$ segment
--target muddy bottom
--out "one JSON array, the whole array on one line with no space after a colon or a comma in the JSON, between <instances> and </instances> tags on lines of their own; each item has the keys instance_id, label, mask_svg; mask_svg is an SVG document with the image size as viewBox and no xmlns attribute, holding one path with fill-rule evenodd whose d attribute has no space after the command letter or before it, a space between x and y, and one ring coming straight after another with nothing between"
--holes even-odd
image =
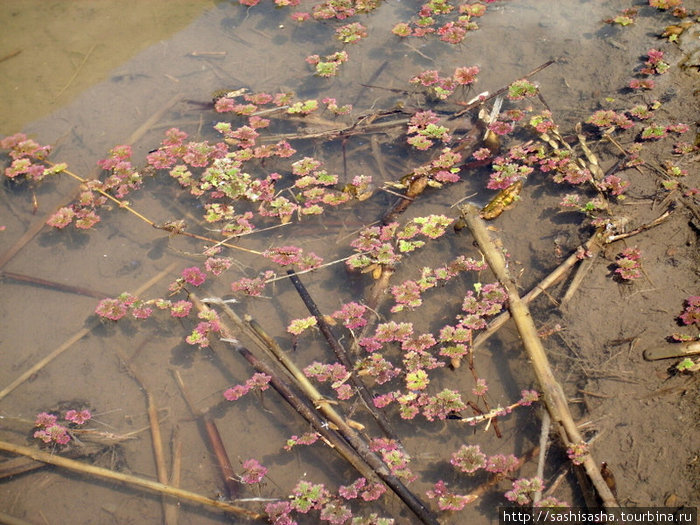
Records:
<instances>
[{"instance_id":1,"label":"muddy bottom","mask_svg":"<svg viewBox=\"0 0 700 525\"><path fill-rule=\"evenodd\" d=\"M547 3L494 1L460 45L450 45L435 36L402 39L390 32L396 23L416 20L418 5L390 1L358 19L368 28L368 38L342 46L334 31L348 20L293 21L289 11L264 2L252 7L221 1L198 16L197 5L178 16L165 16L155 4L137 19L162 29L157 40L124 42L111 52L101 33L51 30L61 64L55 82L40 81L47 107L30 101L37 71L49 67L22 37L27 27L12 20L34 20L33 7L0 15L22 51L0 62L9 74L0 86L3 99L27 91L24 103L0 109L3 135L21 131L55 148L50 158L86 178L100 174L96 164L116 144L133 143L133 163L140 168L172 126L187 132L193 141L222 139L211 126L224 118L210 106L216 91L294 92L299 100L336 98L339 105L353 103L351 115L337 117L326 111L313 123L282 118L268 134L288 137L297 152L291 159L267 159L254 165L259 178L276 171L291 179L290 163L305 156L321 159L327 172L340 174L339 188L359 175L372 175L375 195L282 225L274 219L254 217L263 232L232 240L221 254L234 259L229 270L192 289L198 297L233 297L230 283L271 270L278 276L257 299L236 294L235 313L254 317L302 369L315 362L332 363L337 359L317 329L292 338L288 324L310 314L281 267L258 255L269 248L293 245L337 263L300 276L323 314L331 314L350 301L370 302L374 272L349 273L343 261L362 227L378 224L404 190L391 185L433 157L406 146L405 125L373 134L297 139L384 110L435 110L441 118L457 113L479 92L493 93L552 60L532 78L540 94L524 103L506 100L503 111L533 105L536 113L548 108L563 137L587 163L574 126L600 109L623 110L660 101L652 119L665 127L685 123L690 129L654 141L639 138L647 122L637 121L633 131L616 130L612 135L623 149L639 143L645 164L614 171L629 186L621 200L610 196L607 216L619 237L576 266L529 305L553 368L594 458L614 474L617 502L627 506L699 506L698 373L677 371L678 358L645 361L643 351L666 348L672 333L697 338L699 325L678 322L687 298L700 295L698 236L698 74L696 45L686 34L680 46L657 36L677 18L641 3L633 25L603 23L633 6L627 1L600 3L575 0ZM138 290L142 298L169 298L168 286L188 267L204 267L204 248L215 243L154 228L113 203L92 230L42 228L48 216L75 197L79 183L63 175L33 187L3 178L0 214L0 441L38 449L34 420L40 412L92 411L87 433L72 435L88 447L80 462L148 480L158 479L149 415L159 421L166 482L216 501L226 501L262 515L268 503L288 500L300 482L323 484L333 495L360 476L323 440L285 450L289 439L315 430L272 389L250 392L233 403L223 397L229 387L245 384L256 371L232 344L213 339L211 347L200 349L184 341L202 319L169 317L165 311L144 320L125 318L113 323L94 314L99 298ZM443 524L494 523L515 478L535 477L543 407L540 402L474 427L458 419L401 418L394 402L384 412L411 458L409 488ZM15 454L0 451L0 522L18 519L28 523L242 523L248 518L227 516L210 502L203 506L50 465L11 476ZM535 170L527 179L516 203L488 225L509 255L509 268L523 296L590 238L597 228L584 213L560 208L563 197L581 188L554 183L550 174ZM474 353L474 375L467 365L431 369L427 393L453 389L475 403L475 374L488 380L488 409L517 403L523 389L538 388L515 325L510 321ZM465 294L494 279L487 271L465 273L424 293L421 307L392 314L392 299L378 306L372 322L412 322L416 333L437 333L460 313ZM203 221L204 207L163 171L127 200L156 224L185 219L190 232L220 241L217 225ZM469 158L457 183L424 190L397 221L439 213L456 220L463 200L483 206L496 194L486 188L491 170ZM461 256L482 258L468 230L449 232L403 259L379 295L390 299L390 289ZM586 504L565 452L552 431L544 474L545 494L578 506ZM483 454L524 457L520 471L496 479L481 470L472 475L457 471L449 462L459 447L478 444ZM479 65L478 83L458 88L446 102L436 100L407 80L427 69L450 75L458 67ZM403 524L421 522L399 499L389 493L376 501L340 500L357 516L382 515ZM585 125L587 143L606 174L628 160L592 126ZM663 50L669 71L653 77L653 90L629 89L653 47ZM454 494L479 496L461 511L440 510L428 494L441 479ZM330 54L344 48L350 57L334 78L319 78L305 57ZM378 438L382 432L355 396L336 406L363 426L363 439ZM630 280L619 279L619 253L631 247L641 251L639 275ZM209 443L214 423L229 457L235 483L226 478ZM269 470L260 482L237 486L252 458ZM539 138L519 125L517 132L502 139L501 155L511 146ZM375 397L405 387L403 376L388 384L368 383ZM386 358L400 364L404 352L397 342L385 350ZM293 515L299 523L319 523L319 510ZM341 344L350 347L352 333L334 325ZM234 331L244 345L257 353L256 340ZM679 177L668 175L667 161L688 173ZM682 156L673 150L680 140L694 150ZM336 397L328 382L316 385L325 397ZM572 297L561 304L576 275L580 280ZM41 449L61 455L67 450L52 444ZM118 57L116 68L104 66L108 56ZM189 398L189 407L175 377L179 375ZM57 20L62 12L60 3L50 5ZM477 415L467 407L459 417ZM10 163L3 151L2 170Z\"/></svg>"}]
</instances>

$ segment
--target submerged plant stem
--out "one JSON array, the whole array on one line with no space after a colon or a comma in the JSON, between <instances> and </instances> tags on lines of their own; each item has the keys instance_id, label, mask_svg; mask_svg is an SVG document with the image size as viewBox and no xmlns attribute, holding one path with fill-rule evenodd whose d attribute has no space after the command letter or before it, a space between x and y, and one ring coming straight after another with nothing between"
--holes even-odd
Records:
<instances>
[{"instance_id":1,"label":"submerged plant stem","mask_svg":"<svg viewBox=\"0 0 700 525\"><path fill-rule=\"evenodd\" d=\"M114 481L191 502L212 507L243 517L254 519L261 519L263 515L244 508L230 504L226 502L209 498L196 493L174 487L158 482L116 471L87 464L33 448L0 441L0 450L29 457L35 460L91 476Z\"/></svg>"},{"instance_id":2,"label":"submerged plant stem","mask_svg":"<svg viewBox=\"0 0 700 525\"><path fill-rule=\"evenodd\" d=\"M517 287L508 272L503 254L495 245L490 236L483 221L479 216L479 209L472 205L462 207L462 215L492 270L508 293L509 308L538 381L548 411L564 446L570 447L584 442L570 413L567 400L562 388L553 373L528 307L518 294ZM606 509L619 507L615 497L601 475L598 465L589 452L581 459L586 473L593 484Z\"/></svg>"}]
</instances>

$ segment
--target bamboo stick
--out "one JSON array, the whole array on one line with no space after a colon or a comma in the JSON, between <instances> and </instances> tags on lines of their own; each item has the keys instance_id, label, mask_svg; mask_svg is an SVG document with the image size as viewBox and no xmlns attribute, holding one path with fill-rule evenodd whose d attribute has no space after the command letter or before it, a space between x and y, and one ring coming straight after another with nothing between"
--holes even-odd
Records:
<instances>
[{"instance_id":1,"label":"bamboo stick","mask_svg":"<svg viewBox=\"0 0 700 525\"><path fill-rule=\"evenodd\" d=\"M158 413L158 409L154 397L146 386L145 382L141 376L131 364L129 358L118 346L115 350L130 374L132 376L146 396L149 425L156 469L157 478L160 483L167 484L168 480L167 468L162 443L162 436ZM176 525L169 516L171 504L164 496L161 502L163 513L164 523L167 525Z\"/></svg>"},{"instance_id":2,"label":"bamboo stick","mask_svg":"<svg viewBox=\"0 0 700 525\"><path fill-rule=\"evenodd\" d=\"M580 246L566 259L545 278L525 295L521 299L528 304L542 293L555 284L565 276L567 272L581 260L579 256L580 252L590 252L592 248L601 244L608 244L637 234L659 225L670 216L670 209L654 220L631 231L620 234L604 235L598 229L585 243ZM484 343L504 325L511 317L510 311L505 311L490 321L486 329L479 333L472 343L472 348L476 349ZM567 295L573 295L570 291L579 284L574 285L573 280L567 291ZM561 305L565 304L563 299Z\"/></svg>"},{"instance_id":3,"label":"bamboo stick","mask_svg":"<svg viewBox=\"0 0 700 525\"><path fill-rule=\"evenodd\" d=\"M218 303L241 331L249 331L260 344L261 348L280 363L289 374L294 383L323 414L329 421L338 427L353 429L353 425L343 418L316 388L276 342L273 338L268 335L257 321L250 319L243 323L239 316L223 301Z\"/></svg>"},{"instance_id":4,"label":"bamboo stick","mask_svg":"<svg viewBox=\"0 0 700 525\"><path fill-rule=\"evenodd\" d=\"M508 272L503 254L494 245L483 221L479 216L479 209L471 204L461 208L462 215L492 270L507 292L511 314L515 322L543 394L544 401L553 423L565 447L569 448L574 445L586 445L573 420L563 389L554 376L528 307L518 295L517 287ZM582 460L586 473L593 484L606 510L619 506L616 499L603 479L599 469L590 452L586 452Z\"/></svg>"},{"instance_id":5,"label":"bamboo stick","mask_svg":"<svg viewBox=\"0 0 700 525\"><path fill-rule=\"evenodd\" d=\"M577 249L564 261L537 285L521 298L528 304L541 294L560 280L579 260ZM511 317L510 311L504 311L490 321L486 329L479 333L472 343L472 348L476 349L484 343L504 325ZM594 243L598 235L597 231L589 240L579 248L586 250Z\"/></svg>"},{"instance_id":6,"label":"bamboo stick","mask_svg":"<svg viewBox=\"0 0 700 525\"><path fill-rule=\"evenodd\" d=\"M364 477L371 483L376 483L380 478L395 493L425 525L439 525L436 519L423 503L393 474L383 462L369 447L360 436L341 419L338 422L339 433L332 429L316 410L303 399L268 365L256 357L234 337L224 321L220 320L222 340L232 345L241 356L245 359L258 371L271 377L270 384L297 412L309 422L316 431L320 434ZM191 292L190 299L201 312L210 310Z\"/></svg>"},{"instance_id":7,"label":"bamboo stick","mask_svg":"<svg viewBox=\"0 0 700 525\"><path fill-rule=\"evenodd\" d=\"M182 440L180 439L177 426L173 430L171 441L171 471L168 483L171 487L179 488L181 479L182 449ZM165 503L164 516L164 521L165 525L177 525L178 522L179 508L174 502L170 501Z\"/></svg>"},{"instance_id":8,"label":"bamboo stick","mask_svg":"<svg viewBox=\"0 0 700 525\"><path fill-rule=\"evenodd\" d=\"M41 462L90 476L114 481L160 494L174 497L183 500L219 509L237 516L253 519L262 519L263 515L241 507L217 500L192 492L147 479L87 464L33 448L14 444L0 440L0 450L29 457Z\"/></svg>"}]
</instances>

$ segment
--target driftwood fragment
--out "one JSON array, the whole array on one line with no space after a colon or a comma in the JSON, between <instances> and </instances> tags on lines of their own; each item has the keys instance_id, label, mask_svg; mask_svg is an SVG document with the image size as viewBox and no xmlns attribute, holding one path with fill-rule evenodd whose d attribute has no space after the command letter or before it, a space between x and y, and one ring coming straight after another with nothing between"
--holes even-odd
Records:
<instances>
[{"instance_id":1,"label":"driftwood fragment","mask_svg":"<svg viewBox=\"0 0 700 525\"><path fill-rule=\"evenodd\" d=\"M338 431L332 430L325 419L319 413L327 403L323 403L317 408L312 406L304 399L270 366L256 357L235 337L224 321L220 320L222 340L229 344L258 371L271 377L270 384L299 414L311 424L315 431L325 438L360 474L372 483L382 480L425 525L440 525L436 519L425 505L393 474L376 453L372 452L369 447L354 429L348 426L342 418L337 421ZM194 294L190 294L190 299L201 312L209 310Z\"/></svg>"},{"instance_id":2,"label":"driftwood fragment","mask_svg":"<svg viewBox=\"0 0 700 525\"><path fill-rule=\"evenodd\" d=\"M564 446L570 448L575 445L585 447L585 442L578 430L570 413L566 397L551 368L548 359L527 305L519 296L516 285L509 274L503 254L496 246L492 240L483 221L479 216L479 209L472 205L467 205L461 208L463 218L473 235L490 267L502 285L507 290L510 311L517 328L543 394L543 398L553 424ZM619 506L616 499L603 479L598 466L590 453L586 452L580 459L587 475L606 509L611 509Z\"/></svg>"},{"instance_id":3,"label":"driftwood fragment","mask_svg":"<svg viewBox=\"0 0 700 525\"><path fill-rule=\"evenodd\" d=\"M41 462L90 476L122 483L126 485L173 497L178 499L211 507L242 517L253 519L260 519L264 517L262 514L222 501L206 497L196 493L171 486L147 479L87 464L33 448L0 441L0 450L28 457Z\"/></svg>"},{"instance_id":4,"label":"driftwood fragment","mask_svg":"<svg viewBox=\"0 0 700 525\"><path fill-rule=\"evenodd\" d=\"M319 328L324 337L340 362L350 374L350 382L355 388L367 409L381 427L385 434L398 442L400 442L384 414L375 409L371 393L354 371L354 365L350 360L344 347L339 343L318 307L306 288L293 270L288 270L287 273L289 277L310 313L315 317Z\"/></svg>"},{"instance_id":5,"label":"driftwood fragment","mask_svg":"<svg viewBox=\"0 0 700 525\"><path fill-rule=\"evenodd\" d=\"M232 465L224 444L215 422L207 413L196 408L185 386L181 376L176 369L173 373L185 401L190 411L199 422L205 430L210 447L216 458L220 473L223 479L225 490L225 494L228 499L233 499L237 498L240 492L240 484L237 479Z\"/></svg>"}]
</instances>

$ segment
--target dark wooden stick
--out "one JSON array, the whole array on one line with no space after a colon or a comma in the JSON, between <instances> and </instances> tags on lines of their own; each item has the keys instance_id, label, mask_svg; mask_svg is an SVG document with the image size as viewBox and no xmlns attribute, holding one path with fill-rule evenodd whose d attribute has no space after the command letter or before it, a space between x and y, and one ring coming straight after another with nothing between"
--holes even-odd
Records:
<instances>
[{"instance_id":1,"label":"dark wooden stick","mask_svg":"<svg viewBox=\"0 0 700 525\"><path fill-rule=\"evenodd\" d=\"M365 384L363 383L354 371L354 366L345 350L334 335L330 327L321 313L316 304L299 278L293 270L287 270L287 274L297 290L302 300L311 314L316 318L318 327L326 340L331 347L340 363L344 366L350 375L350 380L353 385L360 396L367 409L381 427L385 434L400 443L386 417L380 412L375 409L372 396Z\"/></svg>"},{"instance_id":2,"label":"dark wooden stick","mask_svg":"<svg viewBox=\"0 0 700 525\"><path fill-rule=\"evenodd\" d=\"M427 508L395 475L391 474L387 467L379 457L362 441L350 438L352 447L344 446L345 451L340 453L347 459L352 458L351 464L369 481L376 482L376 475L387 484L392 490L414 513L423 523L430 525L439 525L437 520ZM271 384L293 407L313 425L316 430L328 439L328 435L336 433L324 428L324 421L320 418L306 405L294 399L295 395L288 385L272 374L273 370L264 363L253 356L248 350L241 346L237 346L238 352L258 371L272 376ZM336 449L344 440L334 438L331 442ZM342 428L344 437L348 438L354 434L347 433L350 427Z\"/></svg>"},{"instance_id":3,"label":"dark wooden stick","mask_svg":"<svg viewBox=\"0 0 700 525\"><path fill-rule=\"evenodd\" d=\"M157 478L158 482L164 484L168 483L167 469L162 442L162 435L155 398L146 386L146 384L140 373L131 365L131 361L120 347L116 347L115 350L128 372L134 379L146 396L147 404L147 410L152 441ZM164 521L165 525L174 525L172 521L168 521L168 507L171 506L167 498L163 495L162 502ZM140 346L143 346L149 341L147 340Z\"/></svg>"},{"instance_id":4,"label":"dark wooden stick","mask_svg":"<svg viewBox=\"0 0 700 525\"><path fill-rule=\"evenodd\" d=\"M7 271L0 271L0 277L44 287L63 292L76 294L101 299L103 299L110 296L110 294L92 290L87 288L70 285L18 273Z\"/></svg>"},{"instance_id":5,"label":"dark wooden stick","mask_svg":"<svg viewBox=\"0 0 700 525\"><path fill-rule=\"evenodd\" d=\"M359 435L341 419L333 422L338 425L339 431L333 430L315 408L311 406L285 381L267 364L256 357L234 337L224 322L220 320L222 340L233 346L236 351L253 366L255 370L271 377L270 385L321 435L364 477L373 484L381 479L409 508L425 525L439 525L439 523L429 510L389 469L379 457L369 447ZM209 309L194 294L190 294L190 299L201 312Z\"/></svg>"},{"instance_id":6,"label":"dark wooden stick","mask_svg":"<svg viewBox=\"0 0 700 525\"><path fill-rule=\"evenodd\" d=\"M241 485L235 476L235 473L222 439L214 420L207 413L196 408L185 386L181 376L177 370L173 370L173 374L190 411L204 428L211 448L216 458L224 484L224 490L225 494L228 499L233 499L237 498L240 492Z\"/></svg>"}]
</instances>

